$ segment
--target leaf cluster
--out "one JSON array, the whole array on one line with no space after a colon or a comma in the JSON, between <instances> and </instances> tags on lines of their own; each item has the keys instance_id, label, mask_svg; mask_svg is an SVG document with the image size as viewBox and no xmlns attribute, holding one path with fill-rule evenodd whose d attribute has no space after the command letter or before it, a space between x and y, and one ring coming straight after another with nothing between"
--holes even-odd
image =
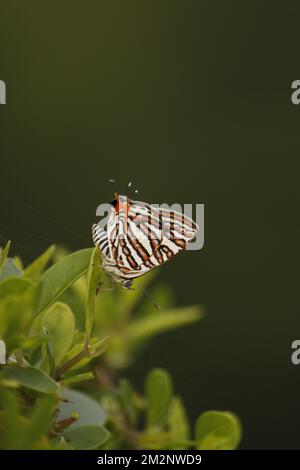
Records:
<instances>
[{"instance_id":1,"label":"leaf cluster","mask_svg":"<svg viewBox=\"0 0 300 470\"><path fill-rule=\"evenodd\" d=\"M169 286L153 282L156 273L150 273L139 280L141 287L150 286L151 294L162 307L162 311L157 311L149 301L142 297L142 289L127 291L120 287L113 291L107 290L110 282L101 268L101 257L98 249L88 248L73 253L51 246L28 266L24 267L19 257L9 257L10 242L0 252L0 345L5 354L0 366L0 449L235 449L239 443L241 434L239 419L230 412L211 411L201 414L192 429L182 399L174 391L173 381L166 370L152 369L146 377L143 391L136 391L124 375L124 371L134 363L143 349L148 346L154 336L201 320L204 311L200 306L174 307L173 293Z\"/></svg>"}]
</instances>

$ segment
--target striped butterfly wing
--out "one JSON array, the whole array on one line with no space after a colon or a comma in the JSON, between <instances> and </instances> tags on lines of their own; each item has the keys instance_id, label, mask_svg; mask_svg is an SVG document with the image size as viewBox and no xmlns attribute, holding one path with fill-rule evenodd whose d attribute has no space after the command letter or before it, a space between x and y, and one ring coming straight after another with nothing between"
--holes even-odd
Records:
<instances>
[{"instance_id":1,"label":"striped butterfly wing","mask_svg":"<svg viewBox=\"0 0 300 470\"><path fill-rule=\"evenodd\" d=\"M131 231L133 227L127 228L132 225L122 213L117 213L113 207L108 217L108 221L105 228L100 227L97 223L93 225L92 230L94 244L99 247L102 255L104 269L116 279L121 282L125 280L136 278L144 274L150 269L149 264L146 259L141 262L140 258L136 256L134 248L132 245L133 239Z\"/></svg>"},{"instance_id":2,"label":"striped butterfly wing","mask_svg":"<svg viewBox=\"0 0 300 470\"><path fill-rule=\"evenodd\" d=\"M128 214L130 221L137 227L148 250L151 255L151 260L154 264L159 265L166 261L170 260L179 252L185 249L188 243L195 238L196 234L199 227L193 220L182 213L172 210L154 207L149 204L137 201L133 201Z\"/></svg>"},{"instance_id":3,"label":"striped butterfly wing","mask_svg":"<svg viewBox=\"0 0 300 470\"><path fill-rule=\"evenodd\" d=\"M128 279L133 279L142 275L169 260L180 251L186 248L187 243L195 237L198 226L189 218L181 213L160 208L156 209L149 204L138 201L129 201L127 214L122 211L116 212L113 208L108 219L106 230L102 229L97 225L93 225L93 237L95 245L99 246L108 271L121 280Z\"/></svg>"}]
</instances>

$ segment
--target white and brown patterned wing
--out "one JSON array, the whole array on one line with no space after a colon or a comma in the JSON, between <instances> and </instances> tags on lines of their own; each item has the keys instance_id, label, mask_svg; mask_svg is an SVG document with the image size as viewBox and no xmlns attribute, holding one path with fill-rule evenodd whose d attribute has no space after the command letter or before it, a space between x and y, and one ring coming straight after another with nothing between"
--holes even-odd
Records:
<instances>
[{"instance_id":1,"label":"white and brown patterned wing","mask_svg":"<svg viewBox=\"0 0 300 470\"><path fill-rule=\"evenodd\" d=\"M154 261L154 259L160 264L173 258L173 256L182 250L184 250L189 242L194 239L199 228L193 220L182 213L175 211L159 208L155 208L148 204L141 202L133 201L130 207L129 218L139 229L142 233L145 240L148 240L148 245L149 249L152 253L151 260Z\"/></svg>"},{"instance_id":2,"label":"white and brown patterned wing","mask_svg":"<svg viewBox=\"0 0 300 470\"><path fill-rule=\"evenodd\" d=\"M179 252L185 249L187 244L195 237L198 227L192 219L179 212L160 208L155 208L148 204L137 201L129 201L128 212L121 211L117 213L113 207L109 215L106 230L97 225L93 225L93 238L95 245L98 245L104 258L106 269L121 280L136 278L170 260Z\"/></svg>"},{"instance_id":3,"label":"white and brown patterned wing","mask_svg":"<svg viewBox=\"0 0 300 470\"><path fill-rule=\"evenodd\" d=\"M116 214L113 208L108 219L107 225L104 230L98 224L94 224L92 228L93 238L94 244L99 247L104 261L103 265L107 272L111 273L118 279L122 280L129 279L133 279L142 275L157 265L150 262L151 253L148 252L143 241L139 241L142 235L137 231L135 226L128 218L124 218L122 214Z\"/></svg>"},{"instance_id":4,"label":"white and brown patterned wing","mask_svg":"<svg viewBox=\"0 0 300 470\"><path fill-rule=\"evenodd\" d=\"M111 258L111 248L109 242L107 231L101 227L97 224L92 225L92 236L94 244L99 247L100 250L102 255L106 258Z\"/></svg>"}]
</instances>

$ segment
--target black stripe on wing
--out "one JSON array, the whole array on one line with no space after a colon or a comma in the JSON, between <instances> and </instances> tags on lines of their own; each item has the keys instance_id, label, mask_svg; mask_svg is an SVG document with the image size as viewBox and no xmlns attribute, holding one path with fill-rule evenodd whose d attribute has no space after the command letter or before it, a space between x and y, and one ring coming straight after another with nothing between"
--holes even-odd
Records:
<instances>
[{"instance_id":1,"label":"black stripe on wing","mask_svg":"<svg viewBox=\"0 0 300 470\"><path fill-rule=\"evenodd\" d=\"M93 241L95 245L99 247L100 251L106 256L108 256L110 251L109 250L109 242L107 232L96 224L95 223L92 227L92 231Z\"/></svg>"}]
</instances>

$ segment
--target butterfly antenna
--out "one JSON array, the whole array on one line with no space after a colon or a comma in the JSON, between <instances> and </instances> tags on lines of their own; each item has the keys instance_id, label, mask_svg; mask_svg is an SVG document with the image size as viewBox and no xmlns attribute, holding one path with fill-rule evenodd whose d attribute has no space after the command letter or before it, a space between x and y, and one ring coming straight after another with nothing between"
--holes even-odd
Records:
<instances>
[{"instance_id":1,"label":"butterfly antenna","mask_svg":"<svg viewBox=\"0 0 300 470\"><path fill-rule=\"evenodd\" d=\"M118 193L115 180L113 179L109 179L108 182L111 183L116 194L118 194Z\"/></svg>"},{"instance_id":2,"label":"butterfly antenna","mask_svg":"<svg viewBox=\"0 0 300 470\"><path fill-rule=\"evenodd\" d=\"M138 193L138 190L137 189L132 191L128 194L128 197L134 196L133 195ZM129 182L128 184L128 188L131 188L132 184L132 182Z\"/></svg>"},{"instance_id":3,"label":"butterfly antenna","mask_svg":"<svg viewBox=\"0 0 300 470\"><path fill-rule=\"evenodd\" d=\"M160 311L162 310L160 306L154 301L150 295L147 290L140 285L139 284L135 284L136 287L141 290L150 302L155 306L158 311Z\"/></svg>"}]
</instances>

